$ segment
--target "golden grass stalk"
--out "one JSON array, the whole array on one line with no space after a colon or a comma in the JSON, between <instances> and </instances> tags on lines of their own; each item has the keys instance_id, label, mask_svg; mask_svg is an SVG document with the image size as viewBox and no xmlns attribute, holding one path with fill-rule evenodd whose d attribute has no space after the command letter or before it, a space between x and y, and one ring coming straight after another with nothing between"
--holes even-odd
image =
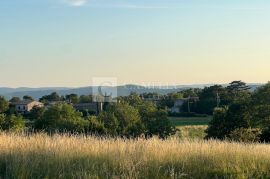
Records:
<instances>
[{"instance_id":1,"label":"golden grass stalk","mask_svg":"<svg viewBox=\"0 0 270 179\"><path fill-rule=\"evenodd\" d=\"M266 144L249 144L215 141L191 140L181 140L174 138L166 140L161 140L154 138L149 140L139 139L134 140L122 139L102 138L79 136L56 135L51 137L44 134L38 134L29 136L23 135L1 133L0 136L0 178L247 178L270 177L270 146Z\"/></svg>"}]
</instances>

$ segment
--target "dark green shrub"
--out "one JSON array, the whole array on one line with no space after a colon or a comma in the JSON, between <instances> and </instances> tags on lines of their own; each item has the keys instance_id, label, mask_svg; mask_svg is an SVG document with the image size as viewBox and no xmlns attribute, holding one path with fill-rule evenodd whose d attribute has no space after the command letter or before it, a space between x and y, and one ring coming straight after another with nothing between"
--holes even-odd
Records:
<instances>
[{"instance_id":1,"label":"dark green shrub","mask_svg":"<svg viewBox=\"0 0 270 179\"><path fill-rule=\"evenodd\" d=\"M106 129L107 134L110 135L114 136L116 135L122 137L137 137L144 133L144 127L139 114L138 110L135 108L126 103L117 103L107 106L107 110L102 112L98 117L98 118L104 125Z\"/></svg>"},{"instance_id":2,"label":"dark green shrub","mask_svg":"<svg viewBox=\"0 0 270 179\"><path fill-rule=\"evenodd\" d=\"M7 109L8 111L8 107L9 105L5 98L2 96L0 96L0 113L2 113L6 111Z\"/></svg>"},{"instance_id":3,"label":"dark green shrub","mask_svg":"<svg viewBox=\"0 0 270 179\"><path fill-rule=\"evenodd\" d=\"M82 113L78 112L70 105L63 103L64 104L59 103L48 108L44 113L41 119L36 120L35 123L35 129L40 130L44 130L44 131L52 133L57 132L71 132L80 133L85 132L85 126L86 128L88 122L82 118Z\"/></svg>"},{"instance_id":4,"label":"dark green shrub","mask_svg":"<svg viewBox=\"0 0 270 179\"><path fill-rule=\"evenodd\" d=\"M105 124L98 120L99 119L95 116L88 116L86 119L86 120L88 123L86 127L86 132L91 134L94 135L101 135L106 133L106 129L104 125Z\"/></svg>"},{"instance_id":5,"label":"dark green shrub","mask_svg":"<svg viewBox=\"0 0 270 179\"><path fill-rule=\"evenodd\" d=\"M228 108L224 107L225 108L217 108L215 109L212 121L211 120L207 129L206 130L206 134L207 132L206 138L209 138L224 139L227 133L228 129L227 130L226 120L227 116Z\"/></svg>"},{"instance_id":6,"label":"dark green shrub","mask_svg":"<svg viewBox=\"0 0 270 179\"><path fill-rule=\"evenodd\" d=\"M269 143L270 141L270 127L265 127L262 131L262 133L260 137L260 141L262 142L266 142Z\"/></svg>"},{"instance_id":7,"label":"dark green shrub","mask_svg":"<svg viewBox=\"0 0 270 179\"><path fill-rule=\"evenodd\" d=\"M22 116L9 115L7 116L3 114L0 114L0 129L3 130L16 132L20 132L24 130L25 128L25 122L23 118L22 117Z\"/></svg>"}]
</instances>

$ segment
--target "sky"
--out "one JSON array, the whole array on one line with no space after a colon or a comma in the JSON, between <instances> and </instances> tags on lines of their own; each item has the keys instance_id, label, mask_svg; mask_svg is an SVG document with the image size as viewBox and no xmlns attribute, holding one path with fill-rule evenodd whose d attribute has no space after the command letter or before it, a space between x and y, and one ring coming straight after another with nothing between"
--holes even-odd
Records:
<instances>
[{"instance_id":1,"label":"sky","mask_svg":"<svg viewBox=\"0 0 270 179\"><path fill-rule=\"evenodd\" d=\"M270 0L265 0L0 0L0 87L51 87L60 86L71 87L90 86L93 78L104 77L116 77L119 84L155 84L170 85L227 83L234 80L241 80L251 83L266 83L270 78Z\"/></svg>"}]
</instances>

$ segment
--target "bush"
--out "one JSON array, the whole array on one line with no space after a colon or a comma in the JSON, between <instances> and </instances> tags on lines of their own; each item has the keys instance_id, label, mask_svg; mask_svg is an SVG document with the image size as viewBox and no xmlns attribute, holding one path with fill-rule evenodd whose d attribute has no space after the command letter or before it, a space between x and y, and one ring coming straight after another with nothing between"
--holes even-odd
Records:
<instances>
[{"instance_id":1,"label":"bush","mask_svg":"<svg viewBox=\"0 0 270 179\"><path fill-rule=\"evenodd\" d=\"M25 122L23 118L22 117L22 116L9 115L7 116L3 114L0 114L0 126L1 130L11 131L16 132L20 132L24 130L25 128Z\"/></svg>"},{"instance_id":2,"label":"bush","mask_svg":"<svg viewBox=\"0 0 270 179\"><path fill-rule=\"evenodd\" d=\"M151 103L145 103L139 106L138 105L139 112L143 123L145 127L145 136L148 137L158 136L158 137L163 139L175 134L177 130L176 129L168 118L168 116L167 111L155 108L157 107Z\"/></svg>"},{"instance_id":3,"label":"bush","mask_svg":"<svg viewBox=\"0 0 270 179\"><path fill-rule=\"evenodd\" d=\"M85 132L85 129L87 125L87 121L82 118L82 113L78 112L70 105L64 103L62 104L57 104L48 108L44 113L44 114L41 119L35 121L35 128L39 130L44 130L51 133L58 132L71 132L80 133Z\"/></svg>"},{"instance_id":4,"label":"bush","mask_svg":"<svg viewBox=\"0 0 270 179\"><path fill-rule=\"evenodd\" d=\"M98 118L104 125L106 129L106 131L108 135L124 137L129 137L127 138L133 137L137 137L144 133L144 127L141 120L139 113L137 109L131 106L126 103L119 103L115 104L109 105L107 110L102 112L98 117Z\"/></svg>"},{"instance_id":5,"label":"bush","mask_svg":"<svg viewBox=\"0 0 270 179\"><path fill-rule=\"evenodd\" d=\"M216 108L214 111L213 119L214 120L210 121L208 128L206 130L207 135L206 138L213 138L220 139L224 139L227 133L226 125L226 121L228 108L224 108L226 107L222 108Z\"/></svg>"},{"instance_id":6,"label":"bush","mask_svg":"<svg viewBox=\"0 0 270 179\"><path fill-rule=\"evenodd\" d=\"M254 124L252 117L252 113L251 106L249 100L243 101L237 101L231 104L227 107L216 108L214 111L213 119L209 124L209 128L206 130L207 134L207 138L211 138L224 139L230 135L232 131L233 131L239 128L254 128L258 127Z\"/></svg>"},{"instance_id":7,"label":"bush","mask_svg":"<svg viewBox=\"0 0 270 179\"><path fill-rule=\"evenodd\" d=\"M105 128L103 123L98 120L96 116L90 116L86 118L86 119L88 123L86 127L87 134L88 133L95 135L101 135L106 133L106 128Z\"/></svg>"},{"instance_id":8,"label":"bush","mask_svg":"<svg viewBox=\"0 0 270 179\"><path fill-rule=\"evenodd\" d=\"M229 134L228 138L234 141L241 142L259 142L260 140L260 136L262 132L260 129L256 128L255 129L253 128L247 128L249 129L243 128L239 128L237 129L236 129Z\"/></svg>"},{"instance_id":9,"label":"bush","mask_svg":"<svg viewBox=\"0 0 270 179\"><path fill-rule=\"evenodd\" d=\"M262 131L262 133L260 137L260 141L263 142L268 142L269 144L270 140L270 127L265 127Z\"/></svg>"},{"instance_id":10,"label":"bush","mask_svg":"<svg viewBox=\"0 0 270 179\"><path fill-rule=\"evenodd\" d=\"M44 114L45 110L45 108L43 107L38 107L36 106L30 111L31 112L24 115L25 118L30 120L31 121L40 120Z\"/></svg>"},{"instance_id":11,"label":"bush","mask_svg":"<svg viewBox=\"0 0 270 179\"><path fill-rule=\"evenodd\" d=\"M118 136L120 131L121 131L119 127L119 122L115 115L113 114L115 113L109 112L103 112L98 116L98 120L101 121L104 126L105 130L105 134L111 136Z\"/></svg>"},{"instance_id":12,"label":"bush","mask_svg":"<svg viewBox=\"0 0 270 179\"><path fill-rule=\"evenodd\" d=\"M8 105L8 103L3 96L0 96L0 113L2 113L6 111L7 110L8 110L9 103Z\"/></svg>"}]
</instances>

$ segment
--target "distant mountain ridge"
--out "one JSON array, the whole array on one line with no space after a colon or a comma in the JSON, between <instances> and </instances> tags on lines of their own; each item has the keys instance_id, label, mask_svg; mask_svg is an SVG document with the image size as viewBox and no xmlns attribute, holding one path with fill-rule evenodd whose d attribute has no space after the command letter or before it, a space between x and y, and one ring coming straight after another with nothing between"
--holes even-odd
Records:
<instances>
[{"instance_id":1,"label":"distant mountain ridge","mask_svg":"<svg viewBox=\"0 0 270 179\"><path fill-rule=\"evenodd\" d=\"M93 89L98 87L94 87L90 86L88 87L73 88L63 87L50 87L34 88L30 88L24 87L16 88L0 87L0 95L4 96L8 99L9 99L16 96L21 98L26 95L32 96L34 99L38 99L45 95L47 95L53 92L57 92L60 95L65 95L73 93L75 94L82 95L87 95L92 94ZM114 87L102 87L103 90L109 93L113 91L117 90L117 95L120 96L126 96L130 94L131 92L135 92L140 94L145 93L155 92L161 94L167 94L167 93L180 91L185 89L194 88L204 88L204 87L213 85L215 84L202 84L188 85L166 86L162 86L152 87L154 86L147 87L138 85L134 85L130 84L131 85L126 85ZM255 90L257 87L263 85L261 84L248 84L251 88L251 90ZM227 86L227 84L223 84L222 86Z\"/></svg>"}]
</instances>

